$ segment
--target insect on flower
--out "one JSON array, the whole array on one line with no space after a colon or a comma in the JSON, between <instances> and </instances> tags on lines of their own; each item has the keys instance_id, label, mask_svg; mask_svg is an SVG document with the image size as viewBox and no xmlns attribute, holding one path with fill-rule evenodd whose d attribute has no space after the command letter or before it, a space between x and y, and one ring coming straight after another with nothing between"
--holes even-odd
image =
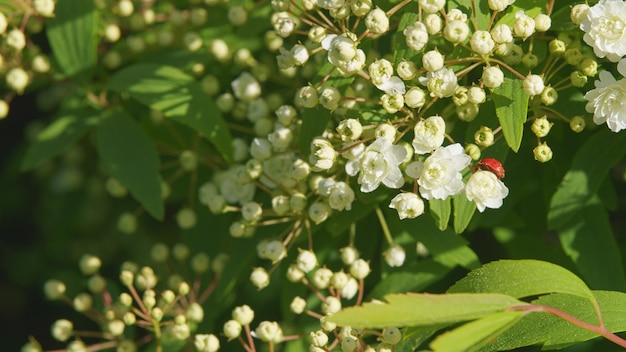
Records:
<instances>
[{"instance_id":1,"label":"insect on flower","mask_svg":"<svg viewBox=\"0 0 626 352\"><path fill-rule=\"evenodd\" d=\"M478 168L483 170L490 171L495 174L498 179L500 179L504 178L505 174L505 170L502 165L501 162L496 159L492 158L485 158L478 162L477 166Z\"/></svg>"}]
</instances>

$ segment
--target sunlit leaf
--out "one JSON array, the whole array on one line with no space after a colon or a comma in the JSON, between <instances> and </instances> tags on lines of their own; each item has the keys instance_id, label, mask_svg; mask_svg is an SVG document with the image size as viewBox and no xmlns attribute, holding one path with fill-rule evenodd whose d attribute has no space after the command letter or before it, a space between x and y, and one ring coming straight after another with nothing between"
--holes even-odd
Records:
<instances>
[{"instance_id":1,"label":"sunlit leaf","mask_svg":"<svg viewBox=\"0 0 626 352\"><path fill-rule=\"evenodd\" d=\"M524 316L524 312L516 311L505 311L489 315L482 318L465 324L458 328L440 335L429 345L434 352L457 352L474 351L493 340L497 336L504 332L512 326Z\"/></svg>"},{"instance_id":2,"label":"sunlit leaf","mask_svg":"<svg viewBox=\"0 0 626 352\"><path fill-rule=\"evenodd\" d=\"M517 152L521 144L523 133L523 126L526 121L529 97L522 88L522 79L505 77L504 81L501 86L495 88L490 96L494 102L497 116L506 142L513 151Z\"/></svg>"},{"instance_id":3,"label":"sunlit leaf","mask_svg":"<svg viewBox=\"0 0 626 352\"><path fill-rule=\"evenodd\" d=\"M594 300L593 295L584 282L571 272L558 265L538 260L502 260L489 263L471 272L464 278L460 280L447 291L452 293L465 292L488 293L497 293L509 295L516 298L520 298L557 292L570 294Z\"/></svg>"},{"instance_id":4,"label":"sunlit leaf","mask_svg":"<svg viewBox=\"0 0 626 352\"><path fill-rule=\"evenodd\" d=\"M475 212L476 208L476 204L466 198L465 192L460 193L462 194L457 195L452 198L453 202L454 214L453 225L455 233L460 234L466 229L470 222Z\"/></svg>"},{"instance_id":5,"label":"sunlit leaf","mask_svg":"<svg viewBox=\"0 0 626 352\"><path fill-rule=\"evenodd\" d=\"M451 213L451 200L452 199L448 198L444 200L432 199L428 201L429 205L429 209L439 229L443 231L448 227L448 224Z\"/></svg>"},{"instance_id":6,"label":"sunlit leaf","mask_svg":"<svg viewBox=\"0 0 626 352\"><path fill-rule=\"evenodd\" d=\"M513 306L523 305L524 303L506 295L496 294L417 294L409 293L407 294L392 294L385 296L386 303L374 302L347 308L329 317L328 320L336 323L341 326L350 326L354 328L382 328L392 326L418 326L468 321L486 316Z\"/></svg>"}]
</instances>

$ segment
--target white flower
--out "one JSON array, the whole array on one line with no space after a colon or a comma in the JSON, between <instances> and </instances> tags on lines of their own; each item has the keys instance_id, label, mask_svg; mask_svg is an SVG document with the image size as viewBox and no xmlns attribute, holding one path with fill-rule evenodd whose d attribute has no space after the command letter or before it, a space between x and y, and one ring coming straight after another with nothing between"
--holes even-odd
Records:
<instances>
[{"instance_id":1,"label":"white flower","mask_svg":"<svg viewBox=\"0 0 626 352\"><path fill-rule=\"evenodd\" d=\"M520 10L520 11L516 12L515 16L515 20L513 26L513 30L516 36L523 38L524 40L535 32L535 21L529 16L524 13L526 12Z\"/></svg>"},{"instance_id":2,"label":"white flower","mask_svg":"<svg viewBox=\"0 0 626 352\"><path fill-rule=\"evenodd\" d=\"M359 172L358 182L361 186L360 190L363 192L371 192L377 189L381 182L389 188L400 188L404 183L403 176L398 166L404 159L407 153L405 147L394 145L388 138L379 138L366 148L360 158L349 161L346 165L346 171L350 176L354 176Z\"/></svg>"},{"instance_id":3,"label":"white flower","mask_svg":"<svg viewBox=\"0 0 626 352\"><path fill-rule=\"evenodd\" d=\"M423 214L424 210L424 202L417 194L413 193L400 193L394 197L391 201L389 208L396 209L401 220L407 218L411 219Z\"/></svg>"},{"instance_id":4,"label":"white flower","mask_svg":"<svg viewBox=\"0 0 626 352\"><path fill-rule=\"evenodd\" d=\"M419 4L422 10L427 13L432 14L432 13L436 13L443 9L446 4L446 0L419 0Z\"/></svg>"},{"instance_id":5,"label":"white flower","mask_svg":"<svg viewBox=\"0 0 626 352\"><path fill-rule=\"evenodd\" d=\"M523 89L525 93L531 96L538 95L542 93L545 87L543 79L540 75L533 74L529 74L523 82Z\"/></svg>"},{"instance_id":6,"label":"white flower","mask_svg":"<svg viewBox=\"0 0 626 352\"><path fill-rule=\"evenodd\" d=\"M583 39L588 45L592 47L596 56L602 58L606 56L611 62L616 62L626 54L626 2L619 0L600 0L597 4L591 7L580 24L580 29L585 32Z\"/></svg>"},{"instance_id":7,"label":"white flower","mask_svg":"<svg viewBox=\"0 0 626 352\"><path fill-rule=\"evenodd\" d=\"M444 67L439 70L434 72L428 72L426 77L420 77L419 79L420 83L427 86L431 96L435 97L436 96L440 98L449 97L454 94L458 85L456 76L453 70Z\"/></svg>"},{"instance_id":8,"label":"white flower","mask_svg":"<svg viewBox=\"0 0 626 352\"><path fill-rule=\"evenodd\" d=\"M309 162L312 166L313 171L329 170L334 164L337 154L332 145L329 141L323 138L314 138L311 143L311 153L309 157Z\"/></svg>"},{"instance_id":9,"label":"white flower","mask_svg":"<svg viewBox=\"0 0 626 352\"><path fill-rule=\"evenodd\" d=\"M622 78L617 82L612 74L606 71L599 72L599 79L594 82L596 88L587 92L584 97L588 102L586 105L586 110L593 113L593 122L599 125L605 122L611 131L616 132L626 128L626 79ZM618 71L621 75L626 75L626 59L622 59L617 65Z\"/></svg>"},{"instance_id":10,"label":"white flower","mask_svg":"<svg viewBox=\"0 0 626 352\"><path fill-rule=\"evenodd\" d=\"M343 182L337 182L330 186L328 203L331 208L339 211L346 210L351 210L351 205L355 198L355 193L347 183Z\"/></svg>"},{"instance_id":11,"label":"white flower","mask_svg":"<svg viewBox=\"0 0 626 352\"><path fill-rule=\"evenodd\" d=\"M424 154L429 153L438 148L443 144L445 133L445 122L442 117L438 115L434 115L418 122L414 129L414 138L412 144L416 154Z\"/></svg>"},{"instance_id":12,"label":"white flower","mask_svg":"<svg viewBox=\"0 0 626 352\"><path fill-rule=\"evenodd\" d=\"M366 28L371 32L375 34L381 34L387 32L389 29L389 19L384 11L379 8L371 10L368 14L365 19Z\"/></svg>"},{"instance_id":13,"label":"white flower","mask_svg":"<svg viewBox=\"0 0 626 352\"><path fill-rule=\"evenodd\" d=\"M464 186L460 171L464 169L469 165L471 158L465 153L463 147L457 143L444 147L440 147L430 156L424 162L422 171L418 180L420 194L427 200L434 199L445 199L449 196L455 195L462 191Z\"/></svg>"},{"instance_id":14,"label":"white flower","mask_svg":"<svg viewBox=\"0 0 626 352\"><path fill-rule=\"evenodd\" d=\"M509 191L502 181L500 181L492 171L480 170L470 176L465 187L466 196L468 200L475 202L478 210L482 213L487 208L497 209L501 207L503 203L503 199L508 195Z\"/></svg>"},{"instance_id":15,"label":"white flower","mask_svg":"<svg viewBox=\"0 0 626 352\"><path fill-rule=\"evenodd\" d=\"M491 36L490 32L484 31L479 30L474 32L470 40L470 45L473 51L479 54L484 55L488 54L494 49L495 43Z\"/></svg>"}]
</instances>

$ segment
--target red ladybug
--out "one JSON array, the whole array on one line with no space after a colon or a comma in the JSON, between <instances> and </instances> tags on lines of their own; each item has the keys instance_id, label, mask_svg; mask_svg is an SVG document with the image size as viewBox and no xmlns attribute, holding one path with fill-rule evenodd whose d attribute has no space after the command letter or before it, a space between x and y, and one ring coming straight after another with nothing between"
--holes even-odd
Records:
<instances>
[{"instance_id":1,"label":"red ladybug","mask_svg":"<svg viewBox=\"0 0 626 352\"><path fill-rule=\"evenodd\" d=\"M502 165L501 162L496 159L492 158L485 158L476 164L478 168L483 170L490 171L495 174L498 179L502 179L505 175L505 170Z\"/></svg>"}]
</instances>

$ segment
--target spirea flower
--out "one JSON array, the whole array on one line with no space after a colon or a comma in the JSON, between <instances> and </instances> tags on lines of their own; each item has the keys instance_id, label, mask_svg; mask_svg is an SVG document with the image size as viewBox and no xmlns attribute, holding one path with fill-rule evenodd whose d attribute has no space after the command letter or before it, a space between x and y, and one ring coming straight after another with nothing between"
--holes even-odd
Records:
<instances>
[{"instance_id":1,"label":"spirea flower","mask_svg":"<svg viewBox=\"0 0 626 352\"><path fill-rule=\"evenodd\" d=\"M381 183L390 188L399 188L405 183L401 172L398 166L404 159L407 152L404 147L395 145L387 138L379 138L366 148L360 157L346 163L346 171L350 176L354 176L359 173L358 182L361 186L360 190L367 193L376 190Z\"/></svg>"},{"instance_id":2,"label":"spirea flower","mask_svg":"<svg viewBox=\"0 0 626 352\"><path fill-rule=\"evenodd\" d=\"M611 62L616 62L626 54L626 2L619 0L600 0L597 4L591 7L580 24L580 29L585 32L583 39L588 45L592 47L596 56L602 58L606 56Z\"/></svg>"},{"instance_id":3,"label":"spirea flower","mask_svg":"<svg viewBox=\"0 0 626 352\"><path fill-rule=\"evenodd\" d=\"M455 92L458 85L456 76L453 70L444 67L439 70L434 72L428 72L426 77L420 77L419 80L421 84L427 86L431 96L442 98L452 96Z\"/></svg>"},{"instance_id":4,"label":"spirea flower","mask_svg":"<svg viewBox=\"0 0 626 352\"><path fill-rule=\"evenodd\" d=\"M501 207L503 203L503 199L508 195L509 191L502 181L501 182L493 172L483 170L479 170L470 176L465 187L466 196L468 200L475 202L478 210L482 212L487 208L497 209Z\"/></svg>"},{"instance_id":5,"label":"spirea flower","mask_svg":"<svg viewBox=\"0 0 626 352\"><path fill-rule=\"evenodd\" d=\"M594 82L595 88L587 92L584 97L588 102L586 105L587 112L593 113L593 123L600 124L606 123L610 130L614 132L618 132L626 128L626 79L623 78L618 81L608 71L603 71L599 73L599 79ZM626 60L622 59L618 65L618 72L624 76L626 73Z\"/></svg>"},{"instance_id":6,"label":"spirea flower","mask_svg":"<svg viewBox=\"0 0 626 352\"><path fill-rule=\"evenodd\" d=\"M422 170L418 181L420 194L427 200L434 199L445 199L449 196L453 196L461 192L464 186L460 171L464 169L469 165L471 158L465 153L463 147L457 143L444 147L440 147L424 161Z\"/></svg>"},{"instance_id":7,"label":"spirea flower","mask_svg":"<svg viewBox=\"0 0 626 352\"><path fill-rule=\"evenodd\" d=\"M442 117L438 115L434 115L418 122L414 129L414 138L412 144L416 154L424 154L429 153L441 146L445 136L445 122Z\"/></svg>"}]
</instances>

